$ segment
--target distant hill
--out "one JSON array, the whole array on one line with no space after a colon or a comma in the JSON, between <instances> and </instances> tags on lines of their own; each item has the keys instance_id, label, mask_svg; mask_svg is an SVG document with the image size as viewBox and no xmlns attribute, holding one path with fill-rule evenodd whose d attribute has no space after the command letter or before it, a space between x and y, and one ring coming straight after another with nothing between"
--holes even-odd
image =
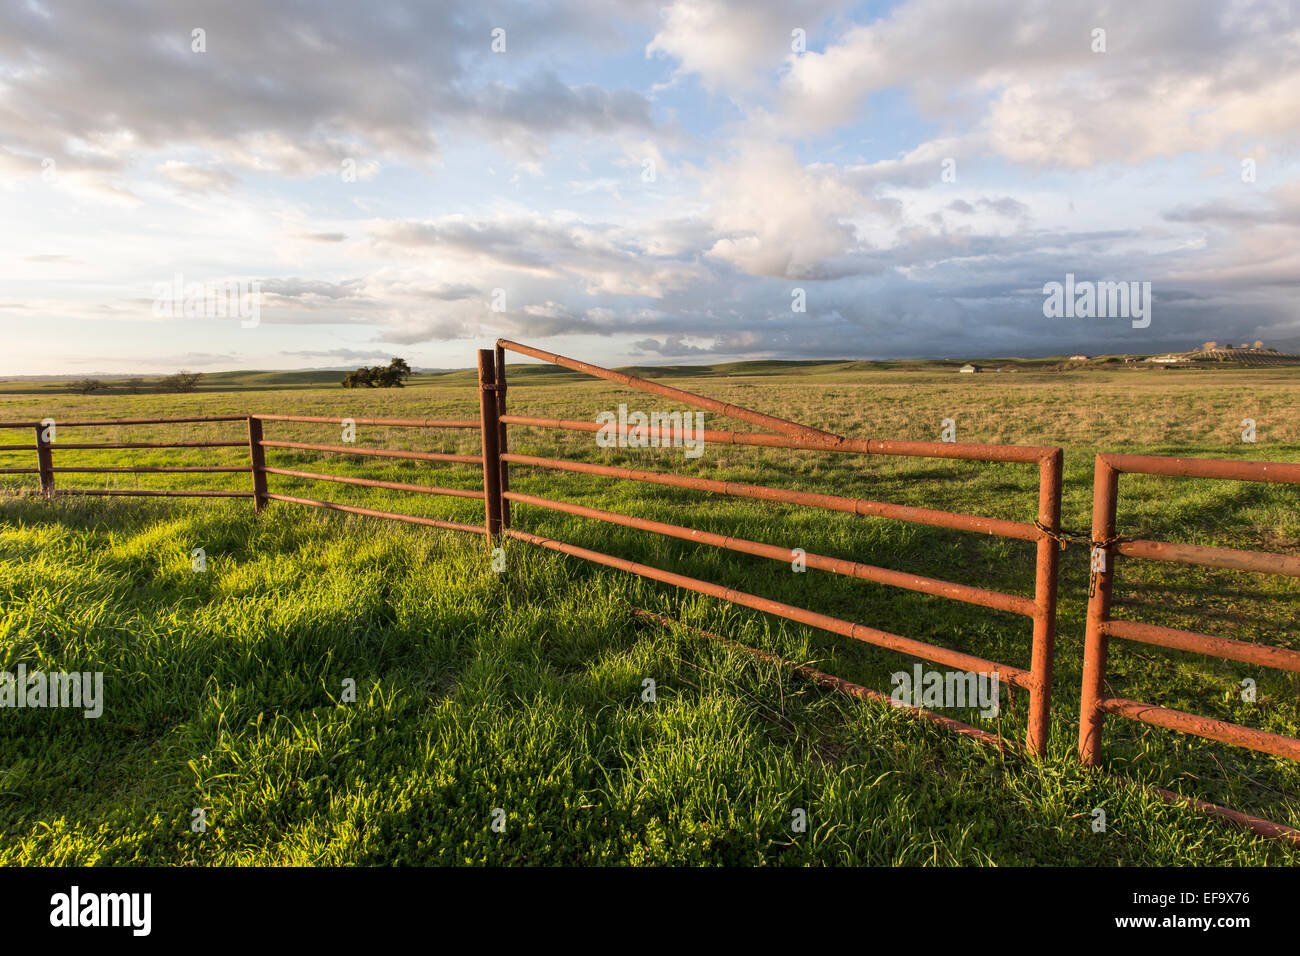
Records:
<instances>
[{"instance_id":1,"label":"distant hill","mask_svg":"<svg viewBox=\"0 0 1300 956\"><path fill-rule=\"evenodd\" d=\"M929 373L940 377L954 373L969 361L984 371L1037 373L1036 378L1046 378L1064 371L1099 372L1151 367L1149 355L1100 355L1083 359L1079 357L934 359L860 360L758 360L724 363L681 365L636 365L619 368L624 373L655 380L685 380L715 378L814 378L824 380L853 380L864 374L895 372ZM240 370L203 373L197 392L294 390L339 387L347 369L314 369L306 370ZM15 376L0 379L0 394L18 395L73 394L72 378L53 376ZM509 371L511 381L525 381L541 385L587 380L589 376L548 364L515 362L510 354ZM1259 352L1246 359L1235 356L1206 361L1209 356L1180 353L1192 359L1169 367L1238 367L1300 364L1300 357L1274 353L1266 358ZM407 384L408 389L433 386L470 387L477 382L477 370L417 369ZM126 394L128 376L86 375L109 383L110 389L93 394L107 396ZM157 392L153 384L160 376L143 376L142 393Z\"/></svg>"},{"instance_id":2,"label":"distant hill","mask_svg":"<svg viewBox=\"0 0 1300 956\"><path fill-rule=\"evenodd\" d=\"M1272 367L1300 365L1300 356L1280 352L1274 349L1235 348L1227 347L1196 351L1183 354L1188 361L1200 363L1227 363L1250 367Z\"/></svg>"},{"instance_id":3,"label":"distant hill","mask_svg":"<svg viewBox=\"0 0 1300 956\"><path fill-rule=\"evenodd\" d=\"M197 392L234 391L257 391L318 388L339 386L348 369L313 369L309 370L240 370L203 373ZM0 379L0 394L69 394L75 391L70 384L74 379L64 376L14 376ZM99 378L111 387L105 392L96 394L126 394L128 380L134 376L87 374L75 378ZM443 375L456 374L456 370L416 370L410 380L410 385L428 384ZM161 375L142 375L141 393L157 392L155 384Z\"/></svg>"}]
</instances>

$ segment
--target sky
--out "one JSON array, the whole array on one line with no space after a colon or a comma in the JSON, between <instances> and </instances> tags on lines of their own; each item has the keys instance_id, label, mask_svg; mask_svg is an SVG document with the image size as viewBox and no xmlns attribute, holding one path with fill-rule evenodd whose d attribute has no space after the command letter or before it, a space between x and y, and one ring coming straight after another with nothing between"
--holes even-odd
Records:
<instances>
[{"instance_id":1,"label":"sky","mask_svg":"<svg viewBox=\"0 0 1300 956\"><path fill-rule=\"evenodd\" d=\"M350 367L402 357L417 368L465 368L500 335L606 365L699 363L759 359L1039 356L1185 350L1205 342L1255 342L1300 353L1300 7L1296 3L1183 0L910 0L858 3L829 0L569 0L565 2L254 2L250 0L3 0L0 12L0 374L74 374ZM1045 315L1046 286L1120 281L1151 290L1147 317ZM217 302L167 296L176 288L241 290L244 315Z\"/></svg>"}]
</instances>

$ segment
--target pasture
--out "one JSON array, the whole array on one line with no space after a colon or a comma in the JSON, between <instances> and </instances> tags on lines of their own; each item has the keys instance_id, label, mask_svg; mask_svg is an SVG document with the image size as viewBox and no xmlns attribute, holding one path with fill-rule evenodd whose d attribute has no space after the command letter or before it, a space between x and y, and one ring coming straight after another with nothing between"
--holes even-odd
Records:
<instances>
[{"instance_id":1,"label":"pasture","mask_svg":"<svg viewBox=\"0 0 1300 956\"><path fill-rule=\"evenodd\" d=\"M888 708L835 695L736 651L635 616L645 608L884 691L912 659L510 541L498 574L482 539L275 503L256 518L250 501L0 497L0 669L104 671L106 708L98 720L56 709L0 712L0 863L315 864L1292 864L1299 852L1150 797L1135 782L1154 784L1300 827L1300 765L1112 718L1105 734L1109 776L1082 771L1075 761L1088 551L1074 544L1062 554L1051 752L1039 762L984 749ZM861 363L752 364L635 373L851 437L937 440L943 419L955 421L958 441L1064 446L1063 526L1088 528L1096 451L1300 461L1300 370L1022 372L971 376L933 368L880 369ZM511 489L1032 597L1032 545L937 528L515 466ZM1012 615L517 505L516 527L905 635L1027 667L1030 623ZM1023 466L708 445L697 460L670 449L598 449L591 436L511 427L512 450L1032 521L1038 473ZM0 397L0 421L266 413L369 417L476 418L473 373L420 376L405 390L366 391L233 380L194 395L72 395L28 384ZM1116 616L1300 649L1299 580L1133 561L1119 566ZM1125 476L1118 522L1123 535L1292 553L1300 549L1297 488ZM1294 736L1300 733L1300 677L1217 659L1115 641L1109 680L1124 695ZM671 410L662 400L569 372L510 365L510 413L588 420L619 405ZM268 449L268 465L463 488L482 487L477 468ZM483 503L272 477L272 491L480 524ZM55 465L248 464L247 449L57 451ZM57 487L249 488L249 475L58 474ZM60 441L244 439L241 422L77 430ZM479 453L477 433L360 427L358 445ZM991 721L965 710L952 717L1023 738L1025 696L1020 693ZM268 422L267 438L338 443L337 426ZM35 477L4 475L4 491L33 487ZM35 453L5 454L4 466L32 466ZM1242 678L1257 680L1257 700L1242 701ZM193 572L190 551L202 547L208 570ZM1240 440L1245 418L1256 422L1257 443ZM1091 828L1097 807L1106 811L1106 832ZM206 832L191 832L194 810L203 810ZM806 812L807 831L791 829L795 810ZM356 701L341 699L345 679L356 682ZM709 415L707 428L745 429ZM641 699L647 677L658 699Z\"/></svg>"}]
</instances>

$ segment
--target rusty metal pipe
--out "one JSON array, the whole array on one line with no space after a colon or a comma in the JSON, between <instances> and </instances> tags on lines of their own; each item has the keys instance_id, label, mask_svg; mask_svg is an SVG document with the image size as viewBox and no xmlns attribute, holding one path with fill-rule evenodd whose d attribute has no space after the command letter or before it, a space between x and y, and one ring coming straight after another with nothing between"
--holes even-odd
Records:
<instances>
[{"instance_id":1,"label":"rusty metal pipe","mask_svg":"<svg viewBox=\"0 0 1300 956\"><path fill-rule=\"evenodd\" d=\"M56 489L54 493L57 496L71 495L84 496L194 497L232 497L247 498L253 496L251 492L212 490L157 490L135 489Z\"/></svg>"},{"instance_id":2,"label":"rusty metal pipe","mask_svg":"<svg viewBox=\"0 0 1300 956\"><path fill-rule=\"evenodd\" d=\"M1084 766L1098 765L1105 711L1099 706L1104 693L1108 648L1108 641L1104 625L1110 614L1115 560L1114 548L1107 548L1105 556L1105 570L1094 574L1087 612L1080 706L1079 757ZM1098 455L1095 461L1093 510L1091 536L1093 541L1108 541L1114 537L1117 506L1119 472L1109 464L1106 456Z\"/></svg>"},{"instance_id":3,"label":"rusty metal pipe","mask_svg":"<svg viewBox=\"0 0 1300 956\"><path fill-rule=\"evenodd\" d=\"M266 467L264 472L309 480L318 480L362 486L439 495L479 499L483 499L483 492L475 489L456 489L425 485L373 479L367 479L302 471L273 467Z\"/></svg>"},{"instance_id":4,"label":"rusty metal pipe","mask_svg":"<svg viewBox=\"0 0 1300 956\"><path fill-rule=\"evenodd\" d=\"M675 388L504 339L499 339L497 345L501 348L540 359L547 362L681 402L700 409L754 424L782 434L810 438L816 441L834 444L842 440L840 436L818 429L796 423Z\"/></svg>"},{"instance_id":5,"label":"rusty metal pipe","mask_svg":"<svg viewBox=\"0 0 1300 956\"><path fill-rule=\"evenodd\" d=\"M80 466L58 466L51 469L55 473L240 473L247 472L249 468L242 466L104 466L100 467Z\"/></svg>"},{"instance_id":6,"label":"rusty metal pipe","mask_svg":"<svg viewBox=\"0 0 1300 956\"><path fill-rule=\"evenodd\" d=\"M199 423L228 422L245 421L247 415L221 415L219 416L199 416L156 418L100 420L58 421L56 425L60 428L73 427L103 427L123 425ZM7 423L3 423L0 427L14 427Z\"/></svg>"},{"instance_id":7,"label":"rusty metal pipe","mask_svg":"<svg viewBox=\"0 0 1300 956\"><path fill-rule=\"evenodd\" d=\"M339 454L430 461L440 461L471 464L480 464L482 460L481 456L394 450L352 446L346 445L329 445L297 442L264 440L259 443L262 448L282 448L320 451Z\"/></svg>"},{"instance_id":8,"label":"rusty metal pipe","mask_svg":"<svg viewBox=\"0 0 1300 956\"><path fill-rule=\"evenodd\" d=\"M699 440L709 443L876 455L934 458L1007 463L1039 463L1058 449L1036 447L932 442L907 442L844 438L832 446L823 441L806 439L777 434L736 432L705 429L694 433ZM502 420L508 424L583 432L597 432L609 426L594 422L526 416L506 415ZM639 432L670 442L681 435L676 429L652 428L648 425Z\"/></svg>"},{"instance_id":9,"label":"rusty metal pipe","mask_svg":"<svg viewBox=\"0 0 1300 956\"><path fill-rule=\"evenodd\" d=\"M448 420L426 419L353 418L349 418L350 423L358 425L394 427L416 427L462 429L476 429L481 426L477 420L463 419ZM257 415L262 421L273 421L328 424L343 425L343 419L339 417L288 415Z\"/></svg>"},{"instance_id":10,"label":"rusty metal pipe","mask_svg":"<svg viewBox=\"0 0 1300 956\"><path fill-rule=\"evenodd\" d=\"M1022 522L952 513L930 509L768 487L586 463L513 454L506 454L501 458L512 463L605 476L742 497L804 505L829 510L891 519L1031 541L1037 541L1044 537L1034 525Z\"/></svg>"},{"instance_id":11,"label":"rusty metal pipe","mask_svg":"<svg viewBox=\"0 0 1300 956\"><path fill-rule=\"evenodd\" d=\"M1255 644L1193 632L1136 622L1110 619L1103 623L1103 631L1106 636L1213 656L1255 665L1300 673L1300 651L1272 646Z\"/></svg>"},{"instance_id":12,"label":"rusty metal pipe","mask_svg":"<svg viewBox=\"0 0 1300 956\"><path fill-rule=\"evenodd\" d=\"M1036 558L1035 607L1031 667L1035 681L1029 705L1026 751L1032 756L1046 755L1050 729L1052 684L1053 678L1057 606L1059 547L1051 537L1043 536L1037 541ZM1063 454L1059 448L1040 463L1040 473L1038 523L1055 534L1059 533Z\"/></svg>"},{"instance_id":13,"label":"rusty metal pipe","mask_svg":"<svg viewBox=\"0 0 1300 956\"><path fill-rule=\"evenodd\" d=\"M1300 464L1277 462L1245 461L1118 454L1107 454L1102 456L1110 467L1121 473L1132 473L1178 477L1188 477L1265 482L1300 483Z\"/></svg>"},{"instance_id":14,"label":"rusty metal pipe","mask_svg":"<svg viewBox=\"0 0 1300 956\"><path fill-rule=\"evenodd\" d=\"M1000 678L1023 687L1032 688L1035 680L1029 671L896 635L697 579L652 567L512 528L504 532L507 536L542 547L733 603L799 623L960 670L978 673L997 673Z\"/></svg>"},{"instance_id":15,"label":"rusty metal pipe","mask_svg":"<svg viewBox=\"0 0 1300 956\"><path fill-rule=\"evenodd\" d=\"M807 566L877 583L1031 617L1037 613L1034 601L1019 596L972 587L932 578L885 569L853 561L807 553L803 556ZM515 492L504 495L508 500L686 540L789 563L794 559L791 549L749 540Z\"/></svg>"},{"instance_id":16,"label":"rusty metal pipe","mask_svg":"<svg viewBox=\"0 0 1300 956\"><path fill-rule=\"evenodd\" d=\"M838 451L847 449L828 449L824 443L804 440L780 434L751 433L702 429L691 433L702 441L718 444L751 445L782 448ZM502 421L507 424L580 432L598 432L611 426L595 422L513 415L502 415ZM684 429L646 426L637 430L651 438L658 437L662 445L684 437Z\"/></svg>"},{"instance_id":17,"label":"rusty metal pipe","mask_svg":"<svg viewBox=\"0 0 1300 956\"><path fill-rule=\"evenodd\" d=\"M496 386L495 355L492 349L480 349L478 353L478 375L480 399L482 450L486 533L492 541L498 537L502 529L501 460L499 440L500 430L496 400Z\"/></svg>"},{"instance_id":18,"label":"rusty metal pipe","mask_svg":"<svg viewBox=\"0 0 1300 956\"><path fill-rule=\"evenodd\" d=\"M323 501L273 493L269 493L267 497L273 500L366 516L382 518L437 528L461 531L480 535L485 533L484 527L364 508Z\"/></svg>"},{"instance_id":19,"label":"rusty metal pipe","mask_svg":"<svg viewBox=\"0 0 1300 956\"><path fill-rule=\"evenodd\" d=\"M1300 739L1282 735L1122 697L1108 696L1100 699L1097 705L1105 712L1154 726L1202 737L1237 746L1294 760L1300 760Z\"/></svg>"},{"instance_id":20,"label":"rusty metal pipe","mask_svg":"<svg viewBox=\"0 0 1300 956\"><path fill-rule=\"evenodd\" d=\"M1115 546L1119 553L1128 556L1152 560L1223 569L1300 577L1300 557L1271 553L1148 540L1122 541Z\"/></svg>"},{"instance_id":21,"label":"rusty metal pipe","mask_svg":"<svg viewBox=\"0 0 1300 956\"><path fill-rule=\"evenodd\" d=\"M845 439L847 450L882 455L1029 464L1042 462L1061 452L1061 448L1044 446L996 445L991 444L906 441L873 439L865 440ZM854 447L860 443L862 448Z\"/></svg>"},{"instance_id":22,"label":"rusty metal pipe","mask_svg":"<svg viewBox=\"0 0 1300 956\"><path fill-rule=\"evenodd\" d=\"M1170 804L1186 806L1213 816L1219 817L1263 837L1285 841L1300 849L1300 830L1212 803L1172 792L1159 787L1143 787Z\"/></svg>"},{"instance_id":23,"label":"rusty metal pipe","mask_svg":"<svg viewBox=\"0 0 1300 956\"><path fill-rule=\"evenodd\" d=\"M713 442L856 453L1019 463L1037 463L1057 449L1047 447L961 443L917 442L846 438L810 428L818 437L800 439L782 434L775 435L707 430L703 432L704 440ZM597 423L523 416L501 416L504 423L584 431L598 431L602 426ZM474 428L480 425L470 420L370 419L355 419L356 424ZM340 419L322 416L261 415L266 420L338 423ZM715 401L666 386L658 386L671 392L674 397L687 396L707 402ZM120 422L74 423L68 424L108 424L151 423L153 420L124 420ZM174 421L237 420L232 417L216 417L212 419L178 419ZM651 386L655 383L626 375L633 382ZM525 351L526 347L514 349L530 355L542 350ZM509 346L498 346L499 352ZM738 406L723 405L734 410ZM618 377L623 373L609 372Z\"/></svg>"},{"instance_id":24,"label":"rusty metal pipe","mask_svg":"<svg viewBox=\"0 0 1300 956\"><path fill-rule=\"evenodd\" d=\"M498 449L500 453L508 452L509 448L507 424L505 420L507 387L505 351L499 344L495 348L496 398L498 429ZM500 488L503 494L501 502L501 517L503 527L509 527L511 523L511 514L510 503L504 496L504 492L509 491L509 467L507 462L500 460Z\"/></svg>"},{"instance_id":25,"label":"rusty metal pipe","mask_svg":"<svg viewBox=\"0 0 1300 956\"><path fill-rule=\"evenodd\" d=\"M244 447L247 443L243 441L194 441L192 442L129 442L107 443L50 443L49 448L60 450L110 450L144 448L194 448L217 447Z\"/></svg>"}]
</instances>

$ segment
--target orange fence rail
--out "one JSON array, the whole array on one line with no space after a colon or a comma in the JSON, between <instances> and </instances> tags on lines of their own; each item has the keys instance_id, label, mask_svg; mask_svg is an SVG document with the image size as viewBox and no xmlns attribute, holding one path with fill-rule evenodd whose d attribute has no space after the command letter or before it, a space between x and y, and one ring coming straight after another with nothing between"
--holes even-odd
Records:
<instances>
[{"instance_id":1,"label":"orange fence rail","mask_svg":"<svg viewBox=\"0 0 1300 956\"><path fill-rule=\"evenodd\" d=\"M530 533L506 526L507 536L553 550L953 668L997 677L1028 691L1030 699L1026 749L1033 754L1045 753L1049 732L1056 615L1062 452L1061 448L851 439L507 340L497 342L497 395L505 394L504 351L514 352L769 429L770 433L703 432L702 439L730 444L848 453L1031 464L1040 469L1038 514L1034 522L1014 521L831 495L504 452L500 453L502 498L511 503L546 509L785 562L792 561L792 549L509 491L509 465L560 470L897 520L1036 542L1035 598L1027 598L820 555L805 554L806 566L943 598L1027 616L1033 620L1030 666L1025 668L949 649ZM587 432L601 428L593 423L500 414L500 429L510 425ZM671 443L679 435L662 427L648 436ZM947 720L967 733L982 734L977 728Z\"/></svg>"},{"instance_id":2,"label":"orange fence rail","mask_svg":"<svg viewBox=\"0 0 1300 956\"><path fill-rule=\"evenodd\" d=\"M235 447L247 447L244 440L159 442L56 442L51 439L54 429L162 424L243 422L247 416L192 416L164 418L135 419L22 422L0 422L0 429L33 429L36 443L29 445L0 445L0 452L36 451L37 468L0 468L0 474L34 474L39 476L39 493L48 498L70 495L106 496L215 497L254 497L252 492L189 489L181 490L56 488L55 475L63 473L143 474L152 473L228 473L249 471L247 466L55 466L53 454L55 450L90 451L136 449L181 449Z\"/></svg>"},{"instance_id":3,"label":"orange fence rail","mask_svg":"<svg viewBox=\"0 0 1300 956\"><path fill-rule=\"evenodd\" d=\"M1300 672L1300 652L1110 617L1116 556L1260 573L1300 577L1300 560L1293 556L1117 537L1116 530L1119 478L1124 473L1178 477L1300 484L1299 464L1107 454L1096 457L1094 481L1092 579L1088 609L1080 712L1079 757L1086 766L1099 765L1104 718L1108 714L1294 760L1300 760L1300 739L1293 738L1106 693L1105 684L1110 638L1171 648L1293 672ZM1223 817L1263 835L1285 839L1300 846L1300 830L1162 790L1156 792L1165 799L1188 804Z\"/></svg>"},{"instance_id":4,"label":"orange fence rail","mask_svg":"<svg viewBox=\"0 0 1300 956\"><path fill-rule=\"evenodd\" d=\"M258 513L271 500L486 535L487 526L472 525L276 493L268 489L268 475L434 495L484 499L482 491L347 476L268 466L264 449L277 448L385 458L481 465L483 456L273 440L264 439L264 422L283 422L366 425L395 427L477 429L481 426L477 420L392 419L380 418L342 419L334 417L265 414L248 416L214 416L43 422L0 422L0 429L34 429L37 441L31 445L0 445L0 452L37 452L37 468L0 468L0 474L39 474L39 493L48 498L71 495L149 497L218 497L251 498ZM247 448L250 462L245 465L221 466L55 466L54 451L225 448ZM166 425L221 422L246 422L247 437L239 440L159 442L58 442L50 440L53 429L134 425ZM202 489L163 490L140 488L127 489L71 488L55 487L55 475L75 473L112 474L190 473L249 473L252 490Z\"/></svg>"},{"instance_id":5,"label":"orange fence rail","mask_svg":"<svg viewBox=\"0 0 1300 956\"><path fill-rule=\"evenodd\" d=\"M0 467L0 474L36 474L40 494L251 498L258 513L274 501L481 535L492 543L503 536L956 669L992 675L1028 691L1030 701L1025 750L1041 755L1047 748L1056 628L1059 545L1073 536L1060 530L1063 452L1057 447L853 439L504 339L478 353L479 417L459 419L367 418L264 414L57 422L57 428L244 422L248 434L238 440L56 443L46 422L0 422L0 429L32 430L34 443L0 444L0 454L35 453L35 467ZM796 553L789 548L510 490L510 466L570 472L887 519L1035 543L1033 598L823 555L802 554L807 567L1029 618L1033 623L1028 667L1004 663L855 623L514 528L511 505L547 510L788 563ZM507 413L506 351L513 352L760 427L760 432L701 430L698 439L715 444L1029 465L1039 470L1037 513L1032 521L1004 519L828 494L515 453L508 447L509 426L592 433L606 427L596 422L516 415ZM1300 484L1300 464L1229 461L1104 454L1096 458L1092 533L1092 570L1080 708L1079 757L1088 767L1099 764L1104 717L1108 714L1300 761L1299 740L1105 693L1107 650L1112 638L1184 650L1300 674L1300 651L1110 617L1115 560L1118 556L1300 578L1300 556L1116 537L1118 485L1121 473ZM333 474L266 464L267 448L478 466L482 473L482 490ZM278 493L269 487L270 476L484 501L483 524L474 525ZM282 422L479 431L480 455L268 439L266 426ZM58 466L55 451L223 448L248 448L248 465ZM56 475L83 473L230 473L249 472L251 490L55 488ZM1206 811L1262 834L1300 844L1299 830L1156 788L1161 797ZM863 699L890 702L882 693L799 664L794 669L820 684ZM996 735L914 706L908 712L984 743L1007 744ZM680 443L681 432L664 425L646 431L659 445ZM761 657L772 657L719 636L699 631ZM636 613L666 623L660 615Z\"/></svg>"}]
</instances>

